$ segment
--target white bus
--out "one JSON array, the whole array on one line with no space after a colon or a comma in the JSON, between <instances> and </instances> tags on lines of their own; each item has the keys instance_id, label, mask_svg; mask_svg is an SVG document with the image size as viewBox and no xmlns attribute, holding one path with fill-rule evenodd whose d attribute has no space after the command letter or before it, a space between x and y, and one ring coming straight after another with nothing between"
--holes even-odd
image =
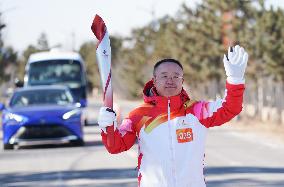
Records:
<instances>
[{"instance_id":1,"label":"white bus","mask_svg":"<svg viewBox=\"0 0 284 187\"><path fill-rule=\"evenodd\" d=\"M71 91L76 101L80 103L82 107L87 107L87 86L86 71L83 59L81 57L78 53L73 52L51 51L47 52L41 52L32 54L29 58L25 68L24 86L47 85L66 85Z\"/></svg>"}]
</instances>

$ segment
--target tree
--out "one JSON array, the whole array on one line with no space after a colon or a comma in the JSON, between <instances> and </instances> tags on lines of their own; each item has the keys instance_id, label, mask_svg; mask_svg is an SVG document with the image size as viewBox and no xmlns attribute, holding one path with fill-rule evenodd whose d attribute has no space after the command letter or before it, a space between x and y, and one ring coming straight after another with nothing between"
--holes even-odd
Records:
<instances>
[{"instance_id":1,"label":"tree","mask_svg":"<svg viewBox=\"0 0 284 187\"><path fill-rule=\"evenodd\" d=\"M79 50L79 52L86 64L87 74L88 79L92 84L92 86L101 89L101 85L99 72L96 60L96 50L97 44L94 42L87 42L82 44ZM113 68L112 75L114 77L116 77L116 71L113 70L117 67L118 69L119 61L117 60L121 59L119 57L120 51L122 47L122 38L117 36L110 36L111 50L112 64ZM114 88L116 86L115 85L119 85L114 83ZM115 81L115 78L113 78L113 81Z\"/></svg>"},{"instance_id":2,"label":"tree","mask_svg":"<svg viewBox=\"0 0 284 187\"><path fill-rule=\"evenodd\" d=\"M31 44L27 46L27 47L23 52L23 54L21 58L18 62L17 74L19 79L22 80L23 80L25 71L25 67L29 57L30 57L31 54L35 53L49 50L48 40L47 39L47 35L45 33L41 33L37 41L37 45L36 46Z\"/></svg>"},{"instance_id":3,"label":"tree","mask_svg":"<svg viewBox=\"0 0 284 187\"><path fill-rule=\"evenodd\" d=\"M254 39L251 45L254 45L255 49L253 53L258 62L261 66L262 74L267 76L271 76L278 80L284 80L284 52L283 54L284 48L284 11L279 8L275 11L272 7L268 10L262 10L259 14L259 16L254 28Z\"/></svg>"},{"instance_id":4,"label":"tree","mask_svg":"<svg viewBox=\"0 0 284 187\"><path fill-rule=\"evenodd\" d=\"M18 62L17 75L19 80L23 80L25 71L25 67L29 57L31 54L41 51L38 48L32 45L29 45L23 52L23 54L21 58Z\"/></svg>"},{"instance_id":5,"label":"tree","mask_svg":"<svg viewBox=\"0 0 284 187\"><path fill-rule=\"evenodd\" d=\"M2 28L3 30L6 26L6 24L2 22L1 16L2 14L0 11L0 48L4 47L3 46L2 35Z\"/></svg>"},{"instance_id":6,"label":"tree","mask_svg":"<svg viewBox=\"0 0 284 187\"><path fill-rule=\"evenodd\" d=\"M121 73L121 78L130 85L129 91L134 95L138 95L139 93L137 88L143 86L144 82L152 75L149 66L153 66L155 62L163 58L177 58L184 66L185 77L191 85L202 82L206 82L213 79L224 82L224 70L222 61L223 55L227 50L227 46L226 41L229 41L231 46L247 39L245 34L250 33L250 28L251 20L255 20L256 8L252 6L252 3L243 1L229 1L223 0L219 1L209 0L205 0L194 9L191 8L184 4L180 9L178 13L175 17L166 16L156 21L157 24L154 28L152 22L141 28L134 29L129 40L134 44L130 47L120 51L124 53L120 57L123 62L122 67L123 71L128 73ZM226 20L224 15L231 15L231 19ZM249 42L246 42L244 47L247 47ZM224 27L229 27L229 29L224 29ZM131 75L131 80L128 79Z\"/></svg>"},{"instance_id":7,"label":"tree","mask_svg":"<svg viewBox=\"0 0 284 187\"><path fill-rule=\"evenodd\" d=\"M8 81L11 76L14 72L16 62L17 58L17 54L13 49L12 47L6 47L4 46L4 42L2 38L2 33L1 35L2 29L4 29L6 26L7 25L3 23L1 17L1 12L0 15L0 83L5 82L3 81Z\"/></svg>"},{"instance_id":8,"label":"tree","mask_svg":"<svg viewBox=\"0 0 284 187\"><path fill-rule=\"evenodd\" d=\"M91 81L92 86L98 88L100 88L100 78L98 68L96 61L96 44L93 42L87 42L82 44L79 50L80 55L81 55L85 62L86 66L87 74L87 78L90 83Z\"/></svg>"},{"instance_id":9,"label":"tree","mask_svg":"<svg viewBox=\"0 0 284 187\"><path fill-rule=\"evenodd\" d=\"M4 57L3 50L4 52L3 46L4 46L2 38L2 29L5 28L5 24L2 21L1 16L1 12L0 14L0 82L2 82L5 76L4 75L4 66L5 66L4 61Z\"/></svg>"}]
</instances>

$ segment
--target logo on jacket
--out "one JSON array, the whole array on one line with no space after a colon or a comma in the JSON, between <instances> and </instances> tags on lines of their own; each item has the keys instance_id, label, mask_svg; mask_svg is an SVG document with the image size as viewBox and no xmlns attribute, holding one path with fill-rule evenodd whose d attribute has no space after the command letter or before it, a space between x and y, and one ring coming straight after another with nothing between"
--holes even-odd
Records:
<instances>
[{"instance_id":1,"label":"logo on jacket","mask_svg":"<svg viewBox=\"0 0 284 187\"><path fill-rule=\"evenodd\" d=\"M183 129L177 129L176 132L177 139L178 143L184 143L193 141L193 135L192 128L185 128Z\"/></svg>"}]
</instances>

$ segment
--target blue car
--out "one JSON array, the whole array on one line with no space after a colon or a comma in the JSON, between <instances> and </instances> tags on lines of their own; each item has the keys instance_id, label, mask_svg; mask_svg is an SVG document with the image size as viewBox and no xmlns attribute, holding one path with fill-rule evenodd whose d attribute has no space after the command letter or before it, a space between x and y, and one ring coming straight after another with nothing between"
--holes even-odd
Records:
<instances>
[{"instance_id":1,"label":"blue car","mask_svg":"<svg viewBox=\"0 0 284 187\"><path fill-rule=\"evenodd\" d=\"M2 111L3 145L4 149L13 149L15 145L22 146L60 144L70 143L76 145L84 145L83 137L82 122L81 118L82 116L82 111L80 107L80 103L75 103L72 95L69 89L64 86L54 85L52 86L37 86L21 88L15 91L11 98L7 107L1 103L0 108Z\"/></svg>"}]
</instances>

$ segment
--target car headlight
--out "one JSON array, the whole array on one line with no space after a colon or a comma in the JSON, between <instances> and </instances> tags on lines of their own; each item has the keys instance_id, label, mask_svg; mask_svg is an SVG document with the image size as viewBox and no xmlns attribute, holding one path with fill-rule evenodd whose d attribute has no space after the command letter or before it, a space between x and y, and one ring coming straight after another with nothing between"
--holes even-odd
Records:
<instances>
[{"instance_id":1,"label":"car headlight","mask_svg":"<svg viewBox=\"0 0 284 187\"><path fill-rule=\"evenodd\" d=\"M65 115L64 113L62 117L65 121L66 120L70 118L75 115L80 114L80 109L75 109L73 110L72 110L68 112L66 112Z\"/></svg>"},{"instance_id":2,"label":"car headlight","mask_svg":"<svg viewBox=\"0 0 284 187\"><path fill-rule=\"evenodd\" d=\"M17 114L9 113L6 115L5 115L4 119L7 125L16 125L23 122L27 120L27 118L23 116Z\"/></svg>"}]
</instances>

